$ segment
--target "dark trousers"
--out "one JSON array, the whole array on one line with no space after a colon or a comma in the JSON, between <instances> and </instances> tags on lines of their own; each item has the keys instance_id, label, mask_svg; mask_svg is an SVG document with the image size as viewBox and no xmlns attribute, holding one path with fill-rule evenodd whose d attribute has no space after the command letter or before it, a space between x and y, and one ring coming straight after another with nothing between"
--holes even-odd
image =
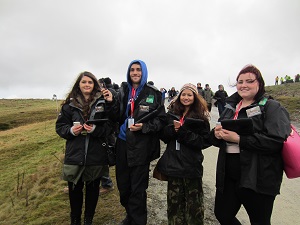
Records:
<instances>
[{"instance_id":1,"label":"dark trousers","mask_svg":"<svg viewBox=\"0 0 300 225\"><path fill-rule=\"evenodd\" d=\"M239 187L240 182L239 181L240 173L236 171L240 171L239 162L239 154L227 154L226 161L226 173L223 193L217 189L216 193L215 202L215 207L214 211L217 218L221 225L242 225L236 217L235 217L239 210L242 204L245 208L249 217L250 221L252 225L270 225L270 222L275 196L263 194L258 193L252 190L247 188L243 188Z\"/></svg>"},{"instance_id":2,"label":"dark trousers","mask_svg":"<svg viewBox=\"0 0 300 225\"><path fill-rule=\"evenodd\" d=\"M109 167L107 166L103 166L102 172L103 170L103 176L101 178L101 187L104 188L111 188L113 187L113 183L112 180L109 175Z\"/></svg>"},{"instance_id":3,"label":"dark trousers","mask_svg":"<svg viewBox=\"0 0 300 225\"><path fill-rule=\"evenodd\" d=\"M71 217L77 217L77 218L81 217L82 212L83 200L83 190L84 184L85 183L80 180L75 186L73 182L68 182L69 192L69 196L71 211ZM85 217L93 217L94 215L99 196L99 190L100 178L97 179L89 182L85 182L86 189L85 198L85 211L84 213Z\"/></svg>"},{"instance_id":4,"label":"dark trousers","mask_svg":"<svg viewBox=\"0 0 300 225\"><path fill-rule=\"evenodd\" d=\"M146 189L148 188L149 180L149 163L145 165L129 167L127 160L127 151L126 142L118 138L116 146L116 179L119 192L120 196L120 202L125 209L131 225L147 225L147 198Z\"/></svg>"},{"instance_id":5,"label":"dark trousers","mask_svg":"<svg viewBox=\"0 0 300 225\"><path fill-rule=\"evenodd\" d=\"M207 103L207 106L210 113L212 108L212 103Z\"/></svg>"},{"instance_id":6,"label":"dark trousers","mask_svg":"<svg viewBox=\"0 0 300 225\"><path fill-rule=\"evenodd\" d=\"M219 115L220 117L225 108L225 102L223 105L223 103L218 101L217 104Z\"/></svg>"}]
</instances>

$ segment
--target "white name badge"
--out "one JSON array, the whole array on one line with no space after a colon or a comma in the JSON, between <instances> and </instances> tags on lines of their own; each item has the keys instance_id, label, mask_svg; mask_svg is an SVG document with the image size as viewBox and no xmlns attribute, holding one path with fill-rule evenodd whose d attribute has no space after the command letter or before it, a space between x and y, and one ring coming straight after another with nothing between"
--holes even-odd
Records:
<instances>
[{"instance_id":1,"label":"white name badge","mask_svg":"<svg viewBox=\"0 0 300 225\"><path fill-rule=\"evenodd\" d=\"M262 114L262 113L259 106L257 106L246 110L247 116L250 117L251 117Z\"/></svg>"},{"instance_id":2,"label":"white name badge","mask_svg":"<svg viewBox=\"0 0 300 225\"><path fill-rule=\"evenodd\" d=\"M129 118L128 121L128 127L129 129L131 125L134 125L134 118Z\"/></svg>"}]
</instances>

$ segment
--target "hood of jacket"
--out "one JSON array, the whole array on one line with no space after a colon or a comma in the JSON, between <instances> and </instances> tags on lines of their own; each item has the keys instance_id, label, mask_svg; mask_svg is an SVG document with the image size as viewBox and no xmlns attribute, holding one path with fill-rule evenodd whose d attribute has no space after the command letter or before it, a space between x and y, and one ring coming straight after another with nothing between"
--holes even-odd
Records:
<instances>
[{"instance_id":1,"label":"hood of jacket","mask_svg":"<svg viewBox=\"0 0 300 225\"><path fill-rule=\"evenodd\" d=\"M147 82L148 77L148 73L146 64L141 60L133 60L129 65L127 71L127 77L126 75L127 81L127 87L129 91L127 102L129 102L131 98L131 92L133 87L132 86L132 82L130 76L130 69L133 63L139 63L141 67L142 73L141 81L140 84L136 90L136 94L134 100L138 97L141 91ZM126 135L127 123L129 115L128 113L129 111L129 107L130 105L128 104L125 111L127 119L124 122L120 127L120 132L118 136L120 138L123 140L126 140Z\"/></svg>"},{"instance_id":2,"label":"hood of jacket","mask_svg":"<svg viewBox=\"0 0 300 225\"><path fill-rule=\"evenodd\" d=\"M127 77L127 82L129 90L129 93L131 93L132 86L132 82L130 76L130 69L133 63L139 63L141 67L142 73L141 81L139 86L136 91L136 96L138 95L141 90L147 82L148 76L147 66L146 65L143 61L139 60L134 60L129 64L128 68L127 73L126 79Z\"/></svg>"}]
</instances>

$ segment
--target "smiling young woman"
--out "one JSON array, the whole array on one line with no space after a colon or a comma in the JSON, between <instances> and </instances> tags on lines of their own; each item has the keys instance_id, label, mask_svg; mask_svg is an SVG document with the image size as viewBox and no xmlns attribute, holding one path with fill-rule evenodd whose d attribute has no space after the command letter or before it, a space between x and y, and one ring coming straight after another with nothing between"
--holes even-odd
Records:
<instances>
[{"instance_id":1,"label":"smiling young woman","mask_svg":"<svg viewBox=\"0 0 300 225\"><path fill-rule=\"evenodd\" d=\"M62 105L61 110L56 122L56 131L58 135L66 140L66 146L63 170L63 179L68 182L68 188L70 207L71 224L77 225L81 224L81 218L83 202L85 202L84 219L84 225L92 225L93 219L99 196L99 186L101 177L105 174L105 169L108 165L108 161L106 144L106 140L113 131L114 123L108 118L112 111L115 111L114 104L106 101L112 98L112 93L108 90L101 92L98 81L92 73L86 71L79 74L71 90ZM106 119L102 124L91 124L87 122L88 120Z\"/></svg>"},{"instance_id":2,"label":"smiling young woman","mask_svg":"<svg viewBox=\"0 0 300 225\"><path fill-rule=\"evenodd\" d=\"M166 151L157 163L157 171L168 176L167 204L168 224L204 224L204 217L203 196L202 181L203 169L202 164L203 158L202 150L210 146L209 137L210 128L209 123L209 113L206 102L198 93L196 86L190 83L183 85L178 95L172 102L167 117L167 124L164 128L162 133L161 138L167 145ZM187 121L193 121L191 124Z\"/></svg>"},{"instance_id":3,"label":"smiling young woman","mask_svg":"<svg viewBox=\"0 0 300 225\"><path fill-rule=\"evenodd\" d=\"M242 204L245 208L249 216L251 224L258 224L269 225L271 218L274 201L276 196L279 192L282 180L283 170L283 165L281 153L283 143L289 135L290 131L290 124L289 115L285 108L269 96L265 96L265 84L262 76L259 70L254 65L246 65L239 73L236 79L236 84L237 92L226 99L226 104L225 109L218 121L221 123L212 130L211 135L212 144L220 148L217 165L216 182L215 214L220 224L240 225L239 220L235 217L239 210ZM254 129L244 134L221 128L223 119L228 121L233 120L237 123L247 118L251 120Z\"/></svg>"}]
</instances>

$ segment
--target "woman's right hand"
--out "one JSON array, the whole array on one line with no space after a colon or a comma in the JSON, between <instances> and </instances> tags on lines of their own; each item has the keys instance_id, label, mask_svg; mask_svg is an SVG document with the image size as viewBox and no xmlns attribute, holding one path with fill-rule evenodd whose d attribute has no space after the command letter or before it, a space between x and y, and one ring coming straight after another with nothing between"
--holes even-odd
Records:
<instances>
[{"instance_id":1,"label":"woman's right hand","mask_svg":"<svg viewBox=\"0 0 300 225\"><path fill-rule=\"evenodd\" d=\"M222 139L222 126L219 124L217 124L214 130L214 134L217 139Z\"/></svg>"}]
</instances>

